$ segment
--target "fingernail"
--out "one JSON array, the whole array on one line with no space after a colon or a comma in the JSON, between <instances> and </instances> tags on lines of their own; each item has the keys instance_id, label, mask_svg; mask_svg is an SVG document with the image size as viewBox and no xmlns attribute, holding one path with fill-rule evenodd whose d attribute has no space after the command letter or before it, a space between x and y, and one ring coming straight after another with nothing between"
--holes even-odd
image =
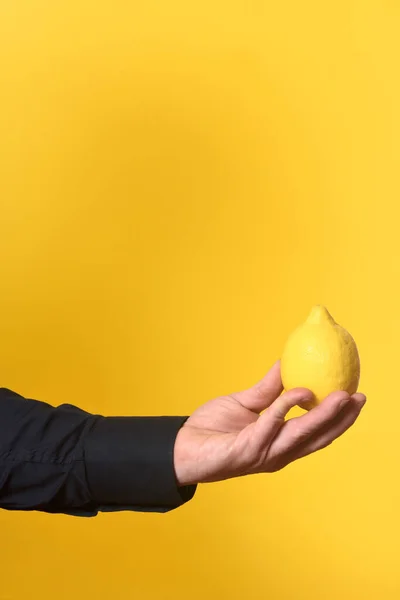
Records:
<instances>
[{"instance_id":1,"label":"fingernail","mask_svg":"<svg viewBox=\"0 0 400 600\"><path fill-rule=\"evenodd\" d=\"M347 406L351 399L352 398L348 395L342 399L339 404L340 408Z\"/></svg>"},{"instance_id":2,"label":"fingernail","mask_svg":"<svg viewBox=\"0 0 400 600\"><path fill-rule=\"evenodd\" d=\"M304 397L299 403L301 407L307 411L311 410L313 408L317 405L317 403L314 395L310 393L310 394Z\"/></svg>"}]
</instances>

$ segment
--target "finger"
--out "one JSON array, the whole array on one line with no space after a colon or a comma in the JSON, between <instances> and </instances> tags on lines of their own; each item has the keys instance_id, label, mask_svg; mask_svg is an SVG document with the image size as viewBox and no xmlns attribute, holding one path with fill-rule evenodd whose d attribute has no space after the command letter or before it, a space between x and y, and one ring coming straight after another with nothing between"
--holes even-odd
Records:
<instances>
[{"instance_id":1,"label":"finger","mask_svg":"<svg viewBox=\"0 0 400 600\"><path fill-rule=\"evenodd\" d=\"M298 446L307 442L308 439L312 439L330 429L334 424L336 419L342 419L345 408L354 402L365 402L365 396L359 394L352 398L345 392L336 392L332 394L318 406L312 409L307 414L287 421L284 426L274 440L271 446L271 450L276 457L283 456L289 452L295 451Z\"/></svg>"},{"instance_id":2,"label":"finger","mask_svg":"<svg viewBox=\"0 0 400 600\"><path fill-rule=\"evenodd\" d=\"M345 433L355 422L359 416L362 409L366 401L366 397L362 394L355 394L351 397L351 401L333 421L332 423L321 432L294 448L287 458L285 465L289 463L318 451L328 446Z\"/></svg>"},{"instance_id":3,"label":"finger","mask_svg":"<svg viewBox=\"0 0 400 600\"><path fill-rule=\"evenodd\" d=\"M277 361L261 381L248 390L235 394L235 398L246 408L254 412L259 413L273 403L280 395L283 389L281 378L280 365L280 361Z\"/></svg>"},{"instance_id":4,"label":"finger","mask_svg":"<svg viewBox=\"0 0 400 600\"><path fill-rule=\"evenodd\" d=\"M273 437L276 433L285 423L285 418L289 411L296 405L301 406L305 403L309 402L313 397L312 391L302 388L297 388L284 393L275 400L260 417L255 426L256 431L262 440L267 440Z\"/></svg>"},{"instance_id":5,"label":"finger","mask_svg":"<svg viewBox=\"0 0 400 600\"><path fill-rule=\"evenodd\" d=\"M356 403L360 403L362 406L362 408L365 404L367 400L366 396L364 394L360 393L356 393L351 396L351 397Z\"/></svg>"},{"instance_id":6,"label":"finger","mask_svg":"<svg viewBox=\"0 0 400 600\"><path fill-rule=\"evenodd\" d=\"M343 391L338 391L331 394L320 404L302 416L294 418L288 421L285 427L285 432L286 440L290 443L302 441L310 437L323 428L339 414L351 401L349 394Z\"/></svg>"}]
</instances>

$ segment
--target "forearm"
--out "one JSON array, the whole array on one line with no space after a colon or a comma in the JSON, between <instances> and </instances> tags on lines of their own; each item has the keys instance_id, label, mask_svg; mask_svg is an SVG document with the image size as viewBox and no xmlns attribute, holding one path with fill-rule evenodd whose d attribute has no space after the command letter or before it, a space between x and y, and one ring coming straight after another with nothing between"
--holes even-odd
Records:
<instances>
[{"instance_id":1,"label":"forearm","mask_svg":"<svg viewBox=\"0 0 400 600\"><path fill-rule=\"evenodd\" d=\"M5 389L0 389L0 507L12 510L36 510L93 516L99 511L137 510L165 512L181 505L193 496L195 488L179 487L175 477L173 458L176 437L185 417L103 417L89 414L71 405L63 405L56 408L44 403L25 399Z\"/></svg>"}]
</instances>

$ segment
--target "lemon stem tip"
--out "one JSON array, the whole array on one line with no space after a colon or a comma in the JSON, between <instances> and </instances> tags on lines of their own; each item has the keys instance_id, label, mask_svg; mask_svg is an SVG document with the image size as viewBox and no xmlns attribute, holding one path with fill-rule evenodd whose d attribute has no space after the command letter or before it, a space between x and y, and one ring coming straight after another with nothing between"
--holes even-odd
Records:
<instances>
[{"instance_id":1,"label":"lemon stem tip","mask_svg":"<svg viewBox=\"0 0 400 600\"><path fill-rule=\"evenodd\" d=\"M334 322L334 320L325 306L321 305L315 305L312 309L307 320L308 323L313 324L319 324L323 322Z\"/></svg>"}]
</instances>

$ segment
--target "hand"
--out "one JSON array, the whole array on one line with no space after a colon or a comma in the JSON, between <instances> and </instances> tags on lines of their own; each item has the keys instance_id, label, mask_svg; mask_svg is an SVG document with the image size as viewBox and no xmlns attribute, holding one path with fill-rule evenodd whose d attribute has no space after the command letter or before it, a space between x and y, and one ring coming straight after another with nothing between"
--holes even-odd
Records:
<instances>
[{"instance_id":1,"label":"hand","mask_svg":"<svg viewBox=\"0 0 400 600\"><path fill-rule=\"evenodd\" d=\"M329 445L346 431L356 420L367 399L363 394L357 393L350 397L346 392L339 391L331 394L319 405L299 417L285 420L287 413L296 405L304 407L313 397L309 390L299 388L283 393L280 372L280 365L278 361L260 383L248 390L215 399L201 406L186 422L179 432L175 443L174 458L177 481L182 485L217 481L249 474L277 471L294 461Z\"/></svg>"}]
</instances>

